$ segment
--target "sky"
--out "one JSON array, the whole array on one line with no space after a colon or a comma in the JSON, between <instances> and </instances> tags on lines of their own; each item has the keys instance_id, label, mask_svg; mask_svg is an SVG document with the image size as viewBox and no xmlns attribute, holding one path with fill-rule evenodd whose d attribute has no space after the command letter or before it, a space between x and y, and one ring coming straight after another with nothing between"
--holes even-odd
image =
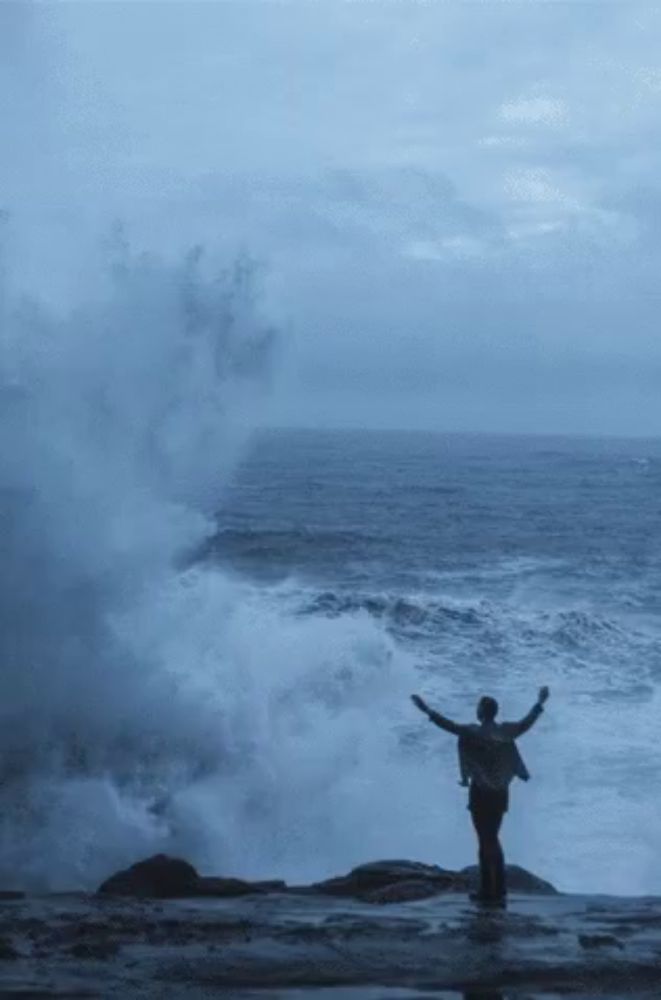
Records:
<instances>
[{"instance_id":1,"label":"sky","mask_svg":"<svg viewBox=\"0 0 661 1000\"><path fill-rule=\"evenodd\" d=\"M248 253L265 265L265 306L281 329L280 371L269 419L284 425L430 428L443 430L642 435L661 435L661 339L659 327L661 256L661 9L633 2L417 2L413 0L239 0L231 2L85 0L34 4L0 1L0 120L5 137L0 165L0 206L11 220L10 246L26 285L62 302L79 294L92 251L120 218L135 246L172 255L200 243L212 254Z\"/></svg>"}]
</instances>

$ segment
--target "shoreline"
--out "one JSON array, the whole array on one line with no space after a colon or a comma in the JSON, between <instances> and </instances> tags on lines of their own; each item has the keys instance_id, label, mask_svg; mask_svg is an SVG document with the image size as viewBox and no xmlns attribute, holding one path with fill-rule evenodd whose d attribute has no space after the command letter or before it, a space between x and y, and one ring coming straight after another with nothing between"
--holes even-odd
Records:
<instances>
[{"instance_id":1,"label":"shoreline","mask_svg":"<svg viewBox=\"0 0 661 1000\"><path fill-rule=\"evenodd\" d=\"M229 995L271 997L369 997L372 990L405 990L408 998L431 991L460 997L494 991L505 1000L562 995L640 1000L657 997L661 976L661 898L620 900L606 897L537 897L514 895L505 911L478 908L462 895L452 893L426 900L380 906L324 896L277 893L261 898L164 900L103 899L95 895L61 895L0 902L0 995L30 991L42 997L140 997Z\"/></svg>"},{"instance_id":2,"label":"shoreline","mask_svg":"<svg viewBox=\"0 0 661 1000\"><path fill-rule=\"evenodd\" d=\"M423 898L372 903L312 886L289 889L280 883L261 883L262 888L244 892L236 880L215 880L216 888L224 892L233 881L232 894L159 899L127 895L66 893L0 899L0 996L37 994L41 997L228 997L332 1000L411 1000L432 990L436 998L479 1000L555 1000L560 997L647 1000L658 996L661 979L661 897L621 897L513 892L506 910L476 906L463 892L439 889ZM355 870L382 869L387 863Z\"/></svg>"}]
</instances>

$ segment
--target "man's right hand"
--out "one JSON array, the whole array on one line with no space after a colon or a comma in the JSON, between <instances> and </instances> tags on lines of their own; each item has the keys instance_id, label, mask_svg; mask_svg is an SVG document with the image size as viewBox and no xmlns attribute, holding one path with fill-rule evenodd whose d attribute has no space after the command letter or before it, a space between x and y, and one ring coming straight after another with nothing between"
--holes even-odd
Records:
<instances>
[{"instance_id":1,"label":"man's right hand","mask_svg":"<svg viewBox=\"0 0 661 1000\"><path fill-rule=\"evenodd\" d=\"M422 698L419 695L415 694L411 696L412 702L418 709L428 715L430 710Z\"/></svg>"},{"instance_id":2,"label":"man's right hand","mask_svg":"<svg viewBox=\"0 0 661 1000\"><path fill-rule=\"evenodd\" d=\"M548 686L544 686L540 688L538 698L538 703L543 706L549 697L550 692Z\"/></svg>"}]
</instances>

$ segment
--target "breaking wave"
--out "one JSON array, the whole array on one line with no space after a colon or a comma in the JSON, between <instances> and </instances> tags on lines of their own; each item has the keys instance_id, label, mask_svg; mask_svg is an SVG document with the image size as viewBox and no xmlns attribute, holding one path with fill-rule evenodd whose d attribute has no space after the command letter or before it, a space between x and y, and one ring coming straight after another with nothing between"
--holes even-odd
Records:
<instances>
[{"instance_id":1,"label":"breaking wave","mask_svg":"<svg viewBox=\"0 0 661 1000\"><path fill-rule=\"evenodd\" d=\"M2 540L3 573L0 591L0 759L1 763L0 876L4 885L51 888L91 887L111 870L153 850L179 851L204 868L252 875L277 872L300 878L332 870L335 863L362 858L383 841L383 826L369 829L369 813L383 806L382 778L397 744L397 729L386 720L410 689L407 661L383 630L368 621L303 621L279 608L267 592L230 578L219 568L190 563L189 553L203 548L215 529L212 518L264 392L273 353L274 333L260 315L252 270L242 261L221 274L209 274L198 251L176 264L133 254L122 244L97 294L61 317L3 287L3 350L0 376ZM383 704L383 727L371 729L364 723Z\"/></svg>"}]
</instances>

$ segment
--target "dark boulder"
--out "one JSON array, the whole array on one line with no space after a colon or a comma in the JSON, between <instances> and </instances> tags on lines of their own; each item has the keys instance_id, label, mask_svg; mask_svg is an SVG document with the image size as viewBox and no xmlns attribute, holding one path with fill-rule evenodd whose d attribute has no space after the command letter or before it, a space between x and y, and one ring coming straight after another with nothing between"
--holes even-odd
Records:
<instances>
[{"instance_id":1,"label":"dark boulder","mask_svg":"<svg viewBox=\"0 0 661 1000\"><path fill-rule=\"evenodd\" d=\"M2 937L4 938L0 938L0 961L16 960L21 957L21 956L9 939Z\"/></svg>"},{"instance_id":2,"label":"dark boulder","mask_svg":"<svg viewBox=\"0 0 661 1000\"><path fill-rule=\"evenodd\" d=\"M435 866L401 860L387 860L365 864L353 869L348 875L323 881L310 887L310 891L322 894L356 898L367 901L382 902L419 898L458 888L456 874Z\"/></svg>"},{"instance_id":3,"label":"dark boulder","mask_svg":"<svg viewBox=\"0 0 661 1000\"><path fill-rule=\"evenodd\" d=\"M186 861L159 854L137 863L113 875L101 884L98 890L100 895L117 895L158 898L169 898L195 895L199 880L197 870Z\"/></svg>"},{"instance_id":4,"label":"dark boulder","mask_svg":"<svg viewBox=\"0 0 661 1000\"><path fill-rule=\"evenodd\" d=\"M557 889L553 885L521 867L516 865L506 865L506 872L507 887L509 892L534 895L554 895L559 894ZM472 865L461 870L458 874L465 882L469 889L476 889L479 881L479 869L477 865Z\"/></svg>"},{"instance_id":5,"label":"dark boulder","mask_svg":"<svg viewBox=\"0 0 661 1000\"><path fill-rule=\"evenodd\" d=\"M211 897L229 898L252 894L282 891L286 889L285 882L278 881L250 882L234 878L207 877L199 876L195 868L184 860L160 854L134 864L130 867L111 876L97 890L100 895L129 896L146 898Z\"/></svg>"}]
</instances>

